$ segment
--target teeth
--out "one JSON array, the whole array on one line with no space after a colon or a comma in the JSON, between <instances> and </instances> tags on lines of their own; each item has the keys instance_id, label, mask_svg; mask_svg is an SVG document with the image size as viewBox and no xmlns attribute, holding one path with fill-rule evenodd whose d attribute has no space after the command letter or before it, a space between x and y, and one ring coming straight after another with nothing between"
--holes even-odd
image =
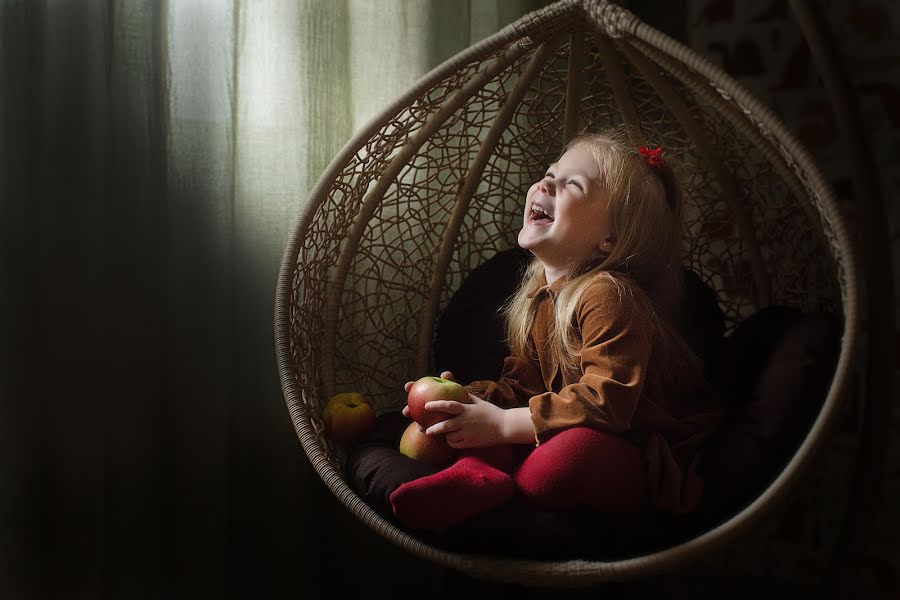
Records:
<instances>
[{"instance_id":1,"label":"teeth","mask_svg":"<svg viewBox=\"0 0 900 600\"><path fill-rule=\"evenodd\" d=\"M549 212L544 209L541 207L536 205L532 205L532 210L543 214L552 219L552 217Z\"/></svg>"}]
</instances>

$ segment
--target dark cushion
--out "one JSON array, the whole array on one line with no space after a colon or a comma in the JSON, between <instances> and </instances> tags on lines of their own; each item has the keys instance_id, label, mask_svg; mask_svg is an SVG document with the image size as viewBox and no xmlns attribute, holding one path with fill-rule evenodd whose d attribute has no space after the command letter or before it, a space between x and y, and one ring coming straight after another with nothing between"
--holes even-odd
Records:
<instances>
[{"instance_id":1,"label":"dark cushion","mask_svg":"<svg viewBox=\"0 0 900 600\"><path fill-rule=\"evenodd\" d=\"M680 320L680 334L704 365L704 375L711 380L718 368L725 331L725 316L720 306L716 292L700 278L698 274L690 269L684 268L684 283L682 293Z\"/></svg>"},{"instance_id":2,"label":"dark cushion","mask_svg":"<svg viewBox=\"0 0 900 600\"><path fill-rule=\"evenodd\" d=\"M806 314L792 308L774 306L763 309L744 321L726 341L716 384L731 409L728 417L709 443L704 455L702 469L705 482L704 498L700 510L709 522L725 519L749 504L777 477L804 439L819 413L832 379L839 353L842 324L836 316L823 313Z\"/></svg>"},{"instance_id":3,"label":"dark cushion","mask_svg":"<svg viewBox=\"0 0 900 600\"><path fill-rule=\"evenodd\" d=\"M753 383L762 371L774 349L784 336L790 326L802 318L803 313L798 308L776 305L764 308L756 312L737 325L731 336L723 340L721 347L721 354L713 380L731 405L746 403L751 396Z\"/></svg>"},{"instance_id":4,"label":"dark cushion","mask_svg":"<svg viewBox=\"0 0 900 600\"><path fill-rule=\"evenodd\" d=\"M399 452L399 440L411 420L398 412L384 413L377 418L374 430L360 442L350 448L345 467L351 486L363 500L377 512L388 519L394 519L389 499L391 493L402 483L432 474L440 470L423 462L412 459Z\"/></svg>"},{"instance_id":5,"label":"dark cushion","mask_svg":"<svg viewBox=\"0 0 900 600\"><path fill-rule=\"evenodd\" d=\"M436 371L451 370L457 381L466 382L481 380L494 380L499 376L507 351L504 319L498 310L515 291L532 255L523 249L516 247L497 254L474 269L463 282L439 317L435 333L434 350Z\"/></svg>"}]
</instances>

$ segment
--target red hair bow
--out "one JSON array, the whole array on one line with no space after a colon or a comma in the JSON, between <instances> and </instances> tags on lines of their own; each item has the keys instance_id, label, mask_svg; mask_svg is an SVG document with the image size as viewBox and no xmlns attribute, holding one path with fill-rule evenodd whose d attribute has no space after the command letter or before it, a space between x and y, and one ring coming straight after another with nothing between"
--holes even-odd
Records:
<instances>
[{"instance_id":1,"label":"red hair bow","mask_svg":"<svg viewBox=\"0 0 900 600\"><path fill-rule=\"evenodd\" d=\"M652 150L642 145L638 150L639 152L650 166L655 167L661 166L662 162L662 155L664 151L662 147L658 147Z\"/></svg>"}]
</instances>

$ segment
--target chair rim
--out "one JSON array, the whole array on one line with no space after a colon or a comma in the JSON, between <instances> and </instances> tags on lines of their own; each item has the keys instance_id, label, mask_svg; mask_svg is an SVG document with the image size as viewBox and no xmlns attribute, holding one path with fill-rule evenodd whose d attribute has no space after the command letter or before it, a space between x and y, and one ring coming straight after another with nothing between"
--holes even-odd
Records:
<instances>
[{"instance_id":1,"label":"chair rim","mask_svg":"<svg viewBox=\"0 0 900 600\"><path fill-rule=\"evenodd\" d=\"M643 576L675 569L735 539L766 515L793 490L836 423L837 415L851 383L850 372L855 363L860 323L857 253L846 228L846 221L829 185L813 159L775 114L724 71L684 45L639 20L634 14L605 0L563 0L527 14L496 33L457 54L422 76L348 140L319 177L298 217L285 246L277 280L274 316L276 357L285 402L304 451L326 486L357 518L388 541L417 556L476 577L509 582L568 587ZM667 548L619 560L604 561L581 559L556 560L512 558L452 551L428 544L383 518L360 498L328 458L312 427L305 399L306 391L299 387L291 352L291 321L292 281L300 245L320 205L324 202L340 171L383 125L446 77L474 60L480 60L513 43L531 44L533 40L547 35L546 24L564 24L586 15L612 37L633 37L679 61L715 84L718 92L735 100L782 152L794 161L794 166L818 196L821 216L831 224L838 253L836 267L843 268L844 282L842 288L843 332L837 364L826 398L812 427L787 464L759 496L735 514L700 535Z\"/></svg>"}]
</instances>

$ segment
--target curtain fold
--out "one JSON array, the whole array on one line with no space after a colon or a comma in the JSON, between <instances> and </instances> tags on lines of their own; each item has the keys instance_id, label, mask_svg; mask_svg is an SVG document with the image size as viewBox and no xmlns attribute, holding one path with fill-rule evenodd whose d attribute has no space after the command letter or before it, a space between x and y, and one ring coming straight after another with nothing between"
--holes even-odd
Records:
<instances>
[{"instance_id":1,"label":"curtain fold","mask_svg":"<svg viewBox=\"0 0 900 600\"><path fill-rule=\"evenodd\" d=\"M92 2L9 0L0 5L0 225L0 533L0 594L17 598L279 597L329 589L365 589L374 578L393 577L415 586L453 585L454 575L400 551L359 524L321 483L300 448L283 400L274 357L273 318L275 279L283 248L309 190L345 140L432 67L528 11L547 4L538 0L443 1L289 0L111 0ZM360 556L353 577L344 569L347 556Z\"/></svg>"}]
</instances>

